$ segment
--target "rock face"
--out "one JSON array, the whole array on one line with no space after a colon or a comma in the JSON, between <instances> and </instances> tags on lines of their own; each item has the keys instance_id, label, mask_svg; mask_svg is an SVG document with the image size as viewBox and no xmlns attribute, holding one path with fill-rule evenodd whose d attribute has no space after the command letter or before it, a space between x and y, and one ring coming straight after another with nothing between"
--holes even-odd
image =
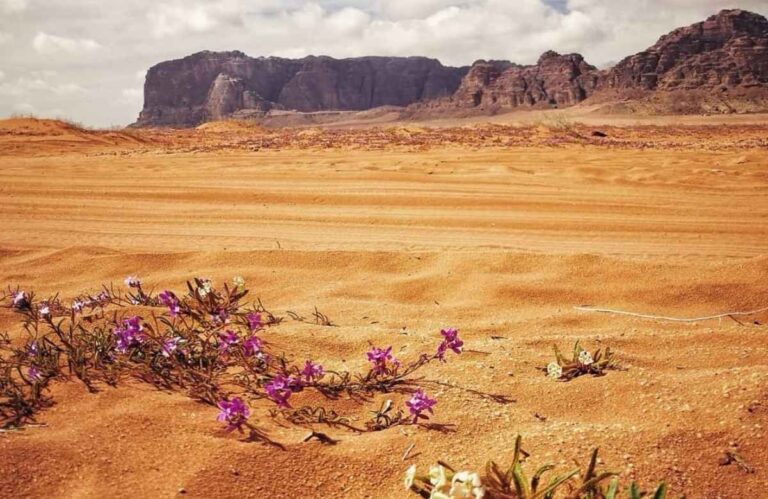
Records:
<instances>
[{"instance_id":1,"label":"rock face","mask_svg":"<svg viewBox=\"0 0 768 499\"><path fill-rule=\"evenodd\" d=\"M573 105L585 99L595 89L598 78L597 68L586 63L580 54L561 55L549 50L541 56L535 66L521 66L503 61L475 62L451 101L459 107L508 108L543 105L556 107Z\"/></svg>"},{"instance_id":2,"label":"rock face","mask_svg":"<svg viewBox=\"0 0 768 499\"><path fill-rule=\"evenodd\" d=\"M768 21L764 16L741 10L725 10L703 22L677 29L659 39L656 44L644 51L624 59L609 71L601 80L601 88L656 90L676 90L709 89L721 86L728 87L748 87L768 84Z\"/></svg>"},{"instance_id":3,"label":"rock face","mask_svg":"<svg viewBox=\"0 0 768 499\"><path fill-rule=\"evenodd\" d=\"M240 52L203 52L178 60L160 63L149 70L145 84L145 103L136 126L192 126L208 121L231 117L250 117L274 109L307 112L330 110L365 110L381 106L411 106L461 112L476 110L482 112L521 107L562 107L574 105L588 98L611 95L627 100L642 95L654 95L659 102L679 101L679 94L705 99L716 90L722 95L748 94L761 102L768 102L768 20L760 15L737 9L722 11L704 21L669 33L648 49L626 58L609 70L599 71L577 54L562 55L551 51L544 53L535 65L523 66L504 61L478 61L469 68L443 67L437 60L420 57L369 57L346 59L313 56L297 60L272 57L252 58Z\"/></svg>"},{"instance_id":4,"label":"rock face","mask_svg":"<svg viewBox=\"0 0 768 499\"><path fill-rule=\"evenodd\" d=\"M703 22L675 30L660 38L656 44L644 51L626 58L608 71L599 71L577 54L561 55L550 51L542 55L536 65L521 66L505 62L475 62L448 105L464 108L494 109L523 107L561 107L576 104L593 95L610 91L614 94L638 96L638 91L652 92L695 91L703 97L710 90L743 90L758 86L768 92L768 20L760 15L741 10L725 10Z\"/></svg>"},{"instance_id":5,"label":"rock face","mask_svg":"<svg viewBox=\"0 0 768 499\"><path fill-rule=\"evenodd\" d=\"M364 110L387 105L406 106L422 100L434 99L454 93L467 69L444 67L437 60L420 57L397 58L391 57L367 57L341 60L328 57L311 57L295 60L272 57L252 58L236 51L219 53L201 52L179 60L165 62L150 68L146 78L144 107L137 122L137 126L193 126L206 121L221 119L239 112L263 112L272 109L281 109L308 112L326 110Z\"/></svg>"}]
</instances>

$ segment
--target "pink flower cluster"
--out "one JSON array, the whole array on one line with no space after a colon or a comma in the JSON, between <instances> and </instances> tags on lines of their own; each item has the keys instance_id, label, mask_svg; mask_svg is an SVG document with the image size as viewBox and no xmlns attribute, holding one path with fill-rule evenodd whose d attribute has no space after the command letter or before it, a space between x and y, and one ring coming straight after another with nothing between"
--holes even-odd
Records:
<instances>
[{"instance_id":1,"label":"pink flower cluster","mask_svg":"<svg viewBox=\"0 0 768 499\"><path fill-rule=\"evenodd\" d=\"M437 400L428 397L423 390L419 389L405 403L413 419L413 423L415 423L420 419L429 419L427 415L422 413L427 412L433 415L433 407L437 404Z\"/></svg>"},{"instance_id":2,"label":"pink flower cluster","mask_svg":"<svg viewBox=\"0 0 768 499\"><path fill-rule=\"evenodd\" d=\"M251 312L246 315L246 319L248 323L249 329L253 332L262 329L263 327L262 317L260 313L255 312Z\"/></svg>"},{"instance_id":3,"label":"pink flower cluster","mask_svg":"<svg viewBox=\"0 0 768 499\"><path fill-rule=\"evenodd\" d=\"M127 319L124 319L122 325L115 328L113 332L117 339L116 350L121 353L126 353L130 348L138 346L146 341L146 336L143 330L142 319L138 316L134 316Z\"/></svg>"},{"instance_id":4,"label":"pink flower cluster","mask_svg":"<svg viewBox=\"0 0 768 499\"><path fill-rule=\"evenodd\" d=\"M289 408L291 407L288 401L291 395L302 390L304 386L302 380L298 377L279 374L270 381L264 385L265 390L269 398L282 408Z\"/></svg>"},{"instance_id":5,"label":"pink flower cluster","mask_svg":"<svg viewBox=\"0 0 768 499\"><path fill-rule=\"evenodd\" d=\"M374 347L366 353L367 359L372 365L373 372L378 375L385 373L392 368L396 368L400 366L400 362L391 355L392 347L390 346L385 349Z\"/></svg>"},{"instance_id":6,"label":"pink flower cluster","mask_svg":"<svg viewBox=\"0 0 768 499\"><path fill-rule=\"evenodd\" d=\"M457 354L461 354L464 343L458 336L459 333L457 329L453 328L441 329L441 334L443 338L442 342L439 344L436 355L439 360L445 362L445 355L449 349Z\"/></svg>"},{"instance_id":7,"label":"pink flower cluster","mask_svg":"<svg viewBox=\"0 0 768 499\"><path fill-rule=\"evenodd\" d=\"M219 334L218 344L218 348L221 353L226 355L230 353L230 349L240 343L240 339L234 331L228 329L223 332Z\"/></svg>"},{"instance_id":8,"label":"pink flower cluster","mask_svg":"<svg viewBox=\"0 0 768 499\"><path fill-rule=\"evenodd\" d=\"M261 353L263 356L263 342L257 335L253 335L247 338L243 344L243 351L245 355L249 357L254 356L259 356Z\"/></svg>"},{"instance_id":9,"label":"pink flower cluster","mask_svg":"<svg viewBox=\"0 0 768 499\"><path fill-rule=\"evenodd\" d=\"M220 410L218 417L218 421L227 424L226 431L232 431L236 429L240 431L242 430L241 426L246 423L250 415L250 411L246 404L239 397L235 397L230 400L220 400L217 405Z\"/></svg>"},{"instance_id":10,"label":"pink flower cluster","mask_svg":"<svg viewBox=\"0 0 768 499\"><path fill-rule=\"evenodd\" d=\"M166 290L158 295L159 300L167 307L168 307L171 317L176 317L181 310L180 303L178 299L173 292Z\"/></svg>"},{"instance_id":11,"label":"pink flower cluster","mask_svg":"<svg viewBox=\"0 0 768 499\"><path fill-rule=\"evenodd\" d=\"M303 369L301 373L306 383L311 383L322 378L325 373L323 366L310 360L307 360Z\"/></svg>"}]
</instances>

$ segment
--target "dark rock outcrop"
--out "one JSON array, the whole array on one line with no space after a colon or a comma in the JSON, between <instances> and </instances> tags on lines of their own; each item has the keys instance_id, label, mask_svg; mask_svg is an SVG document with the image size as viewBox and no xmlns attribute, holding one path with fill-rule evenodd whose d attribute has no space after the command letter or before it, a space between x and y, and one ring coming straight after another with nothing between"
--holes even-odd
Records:
<instances>
[{"instance_id":1,"label":"dark rock outcrop","mask_svg":"<svg viewBox=\"0 0 768 499\"><path fill-rule=\"evenodd\" d=\"M764 85L768 84L768 19L757 14L737 9L722 11L702 22L675 30L659 39L656 44L644 51L624 59L602 77L600 87L617 89L668 90L682 90L714 88L720 86L730 87Z\"/></svg>"},{"instance_id":2,"label":"dark rock outcrop","mask_svg":"<svg viewBox=\"0 0 768 499\"><path fill-rule=\"evenodd\" d=\"M536 65L523 66L507 63L478 61L472 66L458 90L449 101L441 103L441 107L473 107L481 110L525 107L561 107L576 104L593 95L610 94L611 98L640 98L652 92L694 91L691 96L699 100L707 100L707 90L738 91L754 87L762 87L768 95L768 20L760 15L741 10L724 10L702 22L676 30L661 37L656 44L644 51L626 58L609 70L601 71L590 65L578 54L562 55L550 51L542 55ZM693 103L687 103L690 109L697 108ZM702 109L712 106L697 106Z\"/></svg>"},{"instance_id":3,"label":"dark rock outcrop","mask_svg":"<svg viewBox=\"0 0 768 499\"><path fill-rule=\"evenodd\" d=\"M364 110L387 105L406 106L419 101L444 97L454 93L467 69L444 67L437 60L420 57L367 57L348 59L336 59L328 57L311 57L295 60L272 57L252 58L238 51L218 53L201 52L182 59L162 63L150 68L145 83L145 103L136 125L143 126L193 126L206 121L221 119L243 111L263 112L272 109L281 109L308 112L326 110Z\"/></svg>"},{"instance_id":4,"label":"dark rock outcrop","mask_svg":"<svg viewBox=\"0 0 768 499\"><path fill-rule=\"evenodd\" d=\"M491 62L479 61L472 66L452 100L454 104L460 107L511 108L523 106L552 106L557 107L573 105L585 99L595 88L598 78L597 68L586 63L580 54L561 55L549 50L541 56L536 65L522 66L505 62Z\"/></svg>"}]
</instances>

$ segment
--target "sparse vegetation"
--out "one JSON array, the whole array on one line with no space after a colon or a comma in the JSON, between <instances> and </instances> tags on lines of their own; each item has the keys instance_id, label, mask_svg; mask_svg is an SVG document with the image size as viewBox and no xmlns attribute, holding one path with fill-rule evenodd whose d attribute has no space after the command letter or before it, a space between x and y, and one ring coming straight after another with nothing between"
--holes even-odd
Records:
<instances>
[{"instance_id":1,"label":"sparse vegetation","mask_svg":"<svg viewBox=\"0 0 768 499\"><path fill-rule=\"evenodd\" d=\"M244 303L248 292L243 279L239 277L217 289L209 279L197 278L187 283L187 291L183 296L167 289L156 295L146 290L139 278L130 276L125 279L126 292L105 286L98 295L79 295L67 306L56 296L39 301L33 293L9 289L0 299L21 316L26 338L20 347L4 335L0 342L0 421L6 429L34 422L37 413L52 402L47 395L50 383L73 377L79 379L90 391L96 391L100 382L114 387L123 377L132 377L166 390L183 390L192 398L219 408L219 420L230 431L247 429L251 438L270 441L252 422L248 400L270 399L278 408L270 412L273 417L280 416L296 424L318 423L358 431L379 431L396 425L413 424L440 429L441 425L423 424L438 402L417 386L414 373L435 360L445 361L448 352L461 353L463 344L456 329L443 329L441 341L433 354L424 354L404 365L392 355L392 347L372 347L366 356L370 366L366 373L328 371L312 359L296 365L285 353L275 354L265 335L283 320L267 310L260 301L250 305ZM366 399L376 392L390 392L401 387L411 397L404 403L409 416L402 410L395 410L390 400L362 427L353 426L350 419L324 407L306 406L294 410L290 397L306 389L314 389L333 401L343 392L355 398ZM331 319L314 308L315 325L332 326Z\"/></svg>"},{"instance_id":2,"label":"sparse vegetation","mask_svg":"<svg viewBox=\"0 0 768 499\"><path fill-rule=\"evenodd\" d=\"M553 476L545 480L545 476L555 469L555 465L547 464L537 468L529 478L524 466L530 455L522 449L522 436L517 436L511 462L506 470L492 460L487 463L484 475L471 471L457 471L446 462L440 461L431 467L426 475L418 474L416 465L412 465L406 472L404 482L405 488L425 498L435 499L458 498L464 497L498 499L552 499L559 497L570 499L617 499L621 497L636 499L647 497L662 499L666 498L666 484L662 481L652 493L643 493L635 482L631 482L622 496L619 480L613 472L597 470L598 458L598 449L593 450L586 470L573 469Z\"/></svg>"},{"instance_id":3,"label":"sparse vegetation","mask_svg":"<svg viewBox=\"0 0 768 499\"><path fill-rule=\"evenodd\" d=\"M570 359L566 358L555 344L554 349L556 360L550 363L542 370L546 372L548 377L556 380L569 381L579 376L585 375L600 376L604 375L606 370L612 370L620 368L613 354L609 347L604 350L598 348L593 354L581 347L577 340L572 351L572 355Z\"/></svg>"}]
</instances>

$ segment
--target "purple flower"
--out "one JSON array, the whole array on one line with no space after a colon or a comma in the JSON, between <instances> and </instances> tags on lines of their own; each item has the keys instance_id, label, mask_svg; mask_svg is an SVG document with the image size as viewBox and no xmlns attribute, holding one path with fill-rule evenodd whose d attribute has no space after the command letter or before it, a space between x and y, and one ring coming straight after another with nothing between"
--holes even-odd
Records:
<instances>
[{"instance_id":1,"label":"purple flower","mask_svg":"<svg viewBox=\"0 0 768 499\"><path fill-rule=\"evenodd\" d=\"M291 407L288 401L292 393L301 391L304 388L301 379L291 376L287 377L281 374L280 374L264 385L265 390L270 399L274 401L280 408L287 408Z\"/></svg>"},{"instance_id":2,"label":"purple flower","mask_svg":"<svg viewBox=\"0 0 768 499\"><path fill-rule=\"evenodd\" d=\"M177 336L176 337L170 338L164 341L161 348L162 354L164 357L169 358L178 350L179 344L183 342L183 338Z\"/></svg>"},{"instance_id":3,"label":"purple flower","mask_svg":"<svg viewBox=\"0 0 768 499\"><path fill-rule=\"evenodd\" d=\"M99 303L103 304L109 301L110 299L109 293L106 291L102 291L97 295L96 299Z\"/></svg>"},{"instance_id":4,"label":"purple flower","mask_svg":"<svg viewBox=\"0 0 768 499\"><path fill-rule=\"evenodd\" d=\"M384 374L388 369L387 363L390 362L393 367L398 367L401 363L391 355L392 347L390 346L385 349L374 347L369 351L367 353L367 360L373 364L372 368L375 374Z\"/></svg>"},{"instance_id":5,"label":"purple flower","mask_svg":"<svg viewBox=\"0 0 768 499\"><path fill-rule=\"evenodd\" d=\"M214 323L223 325L229 323L229 312L223 308L219 308L216 313L211 315L211 319Z\"/></svg>"},{"instance_id":6,"label":"purple flower","mask_svg":"<svg viewBox=\"0 0 768 499\"><path fill-rule=\"evenodd\" d=\"M38 311L41 317L50 317L50 309L47 303L41 303L38 309Z\"/></svg>"},{"instance_id":7,"label":"purple flower","mask_svg":"<svg viewBox=\"0 0 768 499\"><path fill-rule=\"evenodd\" d=\"M312 362L311 360L307 360L303 369L301 373L304 378L306 383L310 383L315 380L320 379L324 374L324 368L320 364Z\"/></svg>"},{"instance_id":8,"label":"purple flower","mask_svg":"<svg viewBox=\"0 0 768 499\"><path fill-rule=\"evenodd\" d=\"M228 401L225 399L218 402L218 407L220 410L217 420L223 423L227 423L226 431L232 431L236 429L242 431L241 426L245 424L250 415L250 410L239 397L235 397Z\"/></svg>"},{"instance_id":9,"label":"purple flower","mask_svg":"<svg viewBox=\"0 0 768 499\"><path fill-rule=\"evenodd\" d=\"M33 366L31 366L28 370L27 374L32 381L38 382L43 380L43 378L42 374L37 367Z\"/></svg>"},{"instance_id":10,"label":"purple flower","mask_svg":"<svg viewBox=\"0 0 768 499\"><path fill-rule=\"evenodd\" d=\"M458 354L462 353L462 349L464 342L458 338L459 331L454 328L449 328L447 329L442 329L441 334L443 338L442 342L439 344L436 355L438 359L444 362L445 360L445 355L449 349Z\"/></svg>"},{"instance_id":11,"label":"purple flower","mask_svg":"<svg viewBox=\"0 0 768 499\"><path fill-rule=\"evenodd\" d=\"M176 317L180 310L179 301L172 291L165 290L158 295L158 298L162 304L168 307L171 317Z\"/></svg>"},{"instance_id":12,"label":"purple flower","mask_svg":"<svg viewBox=\"0 0 768 499\"><path fill-rule=\"evenodd\" d=\"M246 356L254 356L260 353L263 345L261 339L256 336L257 335L253 335L247 338L243 344L243 351Z\"/></svg>"},{"instance_id":13,"label":"purple flower","mask_svg":"<svg viewBox=\"0 0 768 499\"><path fill-rule=\"evenodd\" d=\"M83 311L85 305L82 301L78 300L74 300L76 301L73 301L71 306L72 310L76 313L79 313Z\"/></svg>"},{"instance_id":14,"label":"purple flower","mask_svg":"<svg viewBox=\"0 0 768 499\"><path fill-rule=\"evenodd\" d=\"M141 323L142 318L138 316L134 316L123 320L122 326L114 328L113 332L117 339L116 350L121 353L126 353L129 348L139 346L146 340L146 336L143 332L143 326Z\"/></svg>"},{"instance_id":15,"label":"purple flower","mask_svg":"<svg viewBox=\"0 0 768 499\"><path fill-rule=\"evenodd\" d=\"M18 309L23 309L29 307L28 297L25 291L19 291L12 294L12 307Z\"/></svg>"},{"instance_id":16,"label":"purple flower","mask_svg":"<svg viewBox=\"0 0 768 499\"><path fill-rule=\"evenodd\" d=\"M141 281L138 277L134 276L127 276L124 280L125 285L131 288L137 288L141 287Z\"/></svg>"},{"instance_id":17,"label":"purple flower","mask_svg":"<svg viewBox=\"0 0 768 499\"><path fill-rule=\"evenodd\" d=\"M36 341L32 341L27 345L26 350L26 352L28 356L33 357L37 356L39 353L39 347Z\"/></svg>"},{"instance_id":18,"label":"purple flower","mask_svg":"<svg viewBox=\"0 0 768 499\"><path fill-rule=\"evenodd\" d=\"M421 418L428 419L428 416L421 413L425 412L434 413L432 408L438 401L430 398L419 388L405 404L407 406L410 413L413 417L413 423L415 423Z\"/></svg>"},{"instance_id":19,"label":"purple flower","mask_svg":"<svg viewBox=\"0 0 768 499\"><path fill-rule=\"evenodd\" d=\"M225 354L229 352L230 347L238 344L240 340L236 333L231 330L227 330L219 334L219 338L218 347L221 353Z\"/></svg>"},{"instance_id":20,"label":"purple flower","mask_svg":"<svg viewBox=\"0 0 768 499\"><path fill-rule=\"evenodd\" d=\"M256 312L251 312L246 315L246 319L248 323L249 327L251 331L256 331L262 329L263 325L262 318L261 314Z\"/></svg>"}]
</instances>

